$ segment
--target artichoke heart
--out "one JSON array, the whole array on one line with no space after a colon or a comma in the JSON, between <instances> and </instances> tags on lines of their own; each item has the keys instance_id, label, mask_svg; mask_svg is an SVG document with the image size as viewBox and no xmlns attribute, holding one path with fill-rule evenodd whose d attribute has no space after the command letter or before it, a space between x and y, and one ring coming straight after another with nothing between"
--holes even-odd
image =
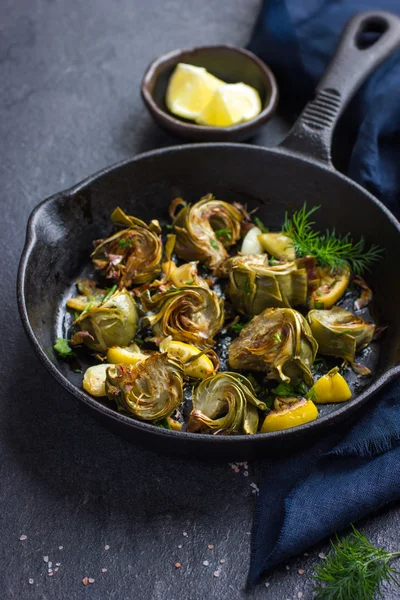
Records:
<instances>
[{"instance_id":1,"label":"artichoke heart","mask_svg":"<svg viewBox=\"0 0 400 600\"><path fill-rule=\"evenodd\" d=\"M193 408L190 415L187 428L188 432L232 434L255 434L258 428L259 420L258 410L265 411L267 408L265 404L256 398L253 386L247 378L237 373L225 372L206 377L193 391Z\"/></svg>"},{"instance_id":2,"label":"artichoke heart","mask_svg":"<svg viewBox=\"0 0 400 600\"><path fill-rule=\"evenodd\" d=\"M319 351L322 355L328 355L340 357L346 360L354 367L359 370L359 366L354 364L355 354L369 345L373 338L375 331L375 325L367 322L342 307L335 306L329 310L311 310L307 318L311 328L312 333L318 343ZM369 371L365 367L361 369L361 374L368 374Z\"/></svg>"},{"instance_id":3,"label":"artichoke heart","mask_svg":"<svg viewBox=\"0 0 400 600\"><path fill-rule=\"evenodd\" d=\"M110 217L114 223L127 227L108 238L99 242L91 256L94 266L107 278L111 279L122 288L129 288L133 285L146 283L152 281L160 271L160 265L162 257L162 243L159 235L161 231L158 221L153 221L148 225L139 219L125 214L121 209L117 208Z\"/></svg>"},{"instance_id":4,"label":"artichoke heart","mask_svg":"<svg viewBox=\"0 0 400 600\"><path fill-rule=\"evenodd\" d=\"M127 346L131 341L135 335L137 328L138 315L135 301L125 288L114 293L104 302L99 305L86 309L73 323L80 329L74 335L71 341L72 344L79 344L83 343L91 349L98 352L107 352L107 349L113 346Z\"/></svg>"},{"instance_id":5,"label":"artichoke heart","mask_svg":"<svg viewBox=\"0 0 400 600\"><path fill-rule=\"evenodd\" d=\"M234 369L247 369L257 371L266 371L268 379L273 379L290 383L294 385L302 381L310 387L313 383L311 369L318 347L305 318L298 312L292 309L280 308L268 308L259 315L253 318L242 330L239 336L233 341L228 350L230 367Z\"/></svg>"},{"instance_id":6,"label":"artichoke heart","mask_svg":"<svg viewBox=\"0 0 400 600\"><path fill-rule=\"evenodd\" d=\"M183 368L180 361L165 354L156 353L135 365L122 364L109 366L106 373L106 393L108 398L116 402L119 411L130 414L140 420L149 421L158 421L169 416L179 406L183 398Z\"/></svg>"},{"instance_id":7,"label":"artichoke heart","mask_svg":"<svg viewBox=\"0 0 400 600\"><path fill-rule=\"evenodd\" d=\"M339 272L331 272L331 268L316 267L316 279L312 283L314 288L311 294L309 303L310 308L323 309L329 309L341 299L347 288L350 280L350 270L346 268Z\"/></svg>"},{"instance_id":8,"label":"artichoke heart","mask_svg":"<svg viewBox=\"0 0 400 600\"><path fill-rule=\"evenodd\" d=\"M173 221L173 226L176 237L176 255L185 260L197 260L205 264L213 270L217 265L228 257L226 248L236 243L240 236L241 222L244 217L239 209L226 202L216 199L210 193L193 205L185 204Z\"/></svg>"},{"instance_id":9,"label":"artichoke heart","mask_svg":"<svg viewBox=\"0 0 400 600\"><path fill-rule=\"evenodd\" d=\"M198 286L185 286L181 288L171 288L164 292L160 292L147 301L143 298L144 305L155 313L146 316L144 321L151 326L155 336L163 338L170 336L175 340L192 344L202 349L214 346L213 336L222 328L224 320L223 300L218 298L217 294L209 289Z\"/></svg>"},{"instance_id":10,"label":"artichoke heart","mask_svg":"<svg viewBox=\"0 0 400 600\"><path fill-rule=\"evenodd\" d=\"M252 256L236 256L226 261L225 268L229 274L229 284L228 293L232 302L237 310L247 315L257 315L267 308L275 307L288 308L306 303L307 293L307 272L305 268L298 265L296 261L269 266L267 255L256 255Z\"/></svg>"}]
</instances>

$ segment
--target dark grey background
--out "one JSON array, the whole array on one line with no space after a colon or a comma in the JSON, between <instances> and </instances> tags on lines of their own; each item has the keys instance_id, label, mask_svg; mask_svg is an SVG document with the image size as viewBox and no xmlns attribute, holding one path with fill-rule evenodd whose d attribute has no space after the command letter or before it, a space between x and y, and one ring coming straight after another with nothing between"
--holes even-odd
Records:
<instances>
[{"instance_id":1,"label":"dark grey background","mask_svg":"<svg viewBox=\"0 0 400 600\"><path fill-rule=\"evenodd\" d=\"M312 597L311 573L319 553L328 551L325 543L275 570L266 582L246 594L244 587L248 565L251 520L259 471L258 465L241 466L237 474L228 464L217 466L192 463L151 454L121 440L90 419L52 380L33 354L22 329L16 309L15 282L18 261L23 245L28 214L41 199L73 184L102 167L139 152L177 142L154 127L140 100L139 87L143 71L153 57L177 47L224 42L246 44L259 7L259 0L146 0L2 0L0 18L0 138L2 319L0 450L1 512L0 598L8 599L179 600L295 599ZM360 525L374 543L396 549L400 547L398 509L391 507ZM271 145L280 140L288 124L277 118L266 127L254 142ZM96 581L85 588L81 581L86 575ZM52 562L53 576L49 576L44 556ZM387 591L386 598L400 598L399 591ZM178 571L174 566L175 561L183 565Z\"/></svg>"}]
</instances>

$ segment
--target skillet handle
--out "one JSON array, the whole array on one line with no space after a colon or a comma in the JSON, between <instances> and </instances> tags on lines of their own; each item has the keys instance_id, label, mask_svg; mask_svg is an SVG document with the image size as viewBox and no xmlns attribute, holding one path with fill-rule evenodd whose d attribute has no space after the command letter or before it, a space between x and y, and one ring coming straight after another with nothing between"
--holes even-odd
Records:
<instances>
[{"instance_id":1,"label":"skillet handle","mask_svg":"<svg viewBox=\"0 0 400 600\"><path fill-rule=\"evenodd\" d=\"M337 121L355 92L369 75L391 54L400 47L400 19L391 13L380 11L369 11L357 14L348 21L335 54L316 90L316 97L307 104L290 132L279 147L319 161L333 168L331 160L331 147L332 135ZM363 45L362 33L376 33L381 35L368 48Z\"/></svg>"}]
</instances>

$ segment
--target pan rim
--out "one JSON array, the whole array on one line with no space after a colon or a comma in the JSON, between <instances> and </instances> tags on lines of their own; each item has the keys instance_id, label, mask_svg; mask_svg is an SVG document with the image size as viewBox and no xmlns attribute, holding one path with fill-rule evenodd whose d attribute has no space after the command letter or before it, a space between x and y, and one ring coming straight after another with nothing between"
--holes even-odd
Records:
<instances>
[{"instance_id":1,"label":"pan rim","mask_svg":"<svg viewBox=\"0 0 400 600\"><path fill-rule=\"evenodd\" d=\"M32 252L38 240L36 226L40 221L42 211L51 204L73 196L111 172L132 163L166 154L193 151L210 148L219 150L240 148L246 152L271 153L310 163L315 166L336 176L360 191L383 212L400 234L400 223L385 205L361 186L325 163L283 148L268 148L260 146L226 142L222 143L204 143L182 144L149 151L117 162L100 170L67 189L45 199L36 206L31 213L27 225L26 239L20 260L17 279L17 298L20 317L26 333L39 359L58 383L86 406L111 420L129 427L158 437L181 439L188 444L202 443L218 445L235 444L236 448L254 443L261 444L268 441L277 440L289 442L308 430L314 434L326 427L327 423L334 425L342 421L355 412L368 401L384 386L400 374L400 365L394 365L380 375L377 379L349 404L342 405L333 413L321 417L316 420L297 427L281 431L252 435L246 434L238 436L218 436L168 430L136 420L102 404L69 381L49 358L37 338L29 319L25 295L26 275Z\"/></svg>"}]
</instances>

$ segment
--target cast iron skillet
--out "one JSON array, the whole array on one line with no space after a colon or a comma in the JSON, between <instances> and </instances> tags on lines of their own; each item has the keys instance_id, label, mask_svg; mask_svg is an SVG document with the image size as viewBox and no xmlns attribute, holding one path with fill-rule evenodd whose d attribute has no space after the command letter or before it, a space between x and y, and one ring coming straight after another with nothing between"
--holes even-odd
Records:
<instances>
[{"instance_id":1,"label":"cast iron skillet","mask_svg":"<svg viewBox=\"0 0 400 600\"><path fill-rule=\"evenodd\" d=\"M330 157L331 136L335 123L354 92L368 75L400 44L400 20L393 15L381 12L370 12L355 16L348 24L334 59L317 89L315 99L308 104L286 140L276 149L234 144L198 144L172 147L147 153L104 170L81 183L44 201L33 211L28 224L26 244L21 259L18 280L18 301L23 324L38 356L58 382L109 426L133 440L143 442L148 448L185 455L229 459L248 458L286 450L326 434L327 430L359 410L383 385L400 373L400 329L398 259L400 252L400 225L391 213L374 197L359 186L334 170ZM368 278L376 293L374 311L378 322L388 326L375 371L366 388L344 405L333 406L332 410L315 421L297 428L276 433L231 437L193 434L170 431L139 422L117 413L106 400L102 402L84 393L81 388L81 376L71 372L67 364L57 359L52 348L56 336L66 334L64 300L71 292L75 280L87 267L92 240L108 235L110 228L109 216L115 206L120 205L129 213L145 219L166 217L168 204L177 195L194 202L209 191L223 200L247 202L250 208L259 207L259 216L272 227L280 227L285 209L300 208L306 200L309 206L321 205L317 221L320 228L335 226L340 233L350 231L357 238L363 234L369 243L376 243L386 248L386 256ZM363 48L361 32L380 31L382 36L371 47Z\"/></svg>"}]
</instances>

